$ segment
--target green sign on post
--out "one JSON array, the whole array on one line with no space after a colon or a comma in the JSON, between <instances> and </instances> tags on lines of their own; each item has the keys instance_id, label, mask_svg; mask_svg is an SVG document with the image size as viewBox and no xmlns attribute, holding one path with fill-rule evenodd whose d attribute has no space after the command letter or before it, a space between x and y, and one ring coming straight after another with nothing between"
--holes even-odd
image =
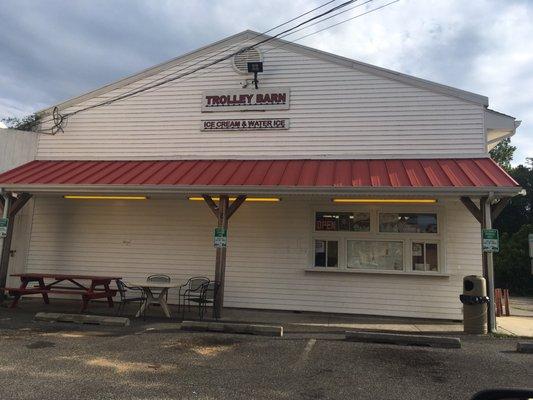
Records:
<instances>
[{"instance_id":1,"label":"green sign on post","mask_svg":"<svg viewBox=\"0 0 533 400\"><path fill-rule=\"evenodd\" d=\"M217 227L214 231L214 247L217 248L222 248L227 247L227 231L226 229Z\"/></svg>"},{"instance_id":2,"label":"green sign on post","mask_svg":"<svg viewBox=\"0 0 533 400\"><path fill-rule=\"evenodd\" d=\"M0 238L5 238L7 235L8 224L9 222L8 218L0 218Z\"/></svg>"},{"instance_id":3,"label":"green sign on post","mask_svg":"<svg viewBox=\"0 0 533 400\"><path fill-rule=\"evenodd\" d=\"M483 229L482 234L482 246L484 252L499 252L499 233L497 229Z\"/></svg>"}]
</instances>

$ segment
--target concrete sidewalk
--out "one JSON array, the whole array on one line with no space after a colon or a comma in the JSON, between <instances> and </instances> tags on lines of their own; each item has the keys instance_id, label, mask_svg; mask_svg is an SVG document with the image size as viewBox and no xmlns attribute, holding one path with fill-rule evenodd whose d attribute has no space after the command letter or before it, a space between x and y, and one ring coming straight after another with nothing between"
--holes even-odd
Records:
<instances>
[{"instance_id":1,"label":"concrete sidewalk","mask_svg":"<svg viewBox=\"0 0 533 400\"><path fill-rule=\"evenodd\" d=\"M437 320L416 318L387 317L374 316L308 312L274 311L246 309L225 308L221 322L254 324L281 325L285 333L318 334L343 334L348 330L361 330L383 332L458 334L464 329L460 321ZM79 309L79 301L53 299L50 305L44 305L40 298L24 298L16 309L0 307L0 317L11 317L14 321L27 322L32 321L35 313L42 312L76 313ZM126 309L123 316L130 317L132 326L150 325L154 327L175 327L177 322L181 322L181 312L174 306L170 306L173 318L169 319L165 318L160 310L156 308L150 310L145 321L141 318L131 318L137 310L138 304L130 304ZM107 303L93 301L85 314L100 315L115 315L116 309L107 307ZM185 312L184 320L198 320L198 311L194 308L189 312Z\"/></svg>"},{"instance_id":2,"label":"concrete sidewalk","mask_svg":"<svg viewBox=\"0 0 533 400\"><path fill-rule=\"evenodd\" d=\"M533 297L511 297L509 303L510 301L510 310L511 316L516 316L533 317Z\"/></svg>"},{"instance_id":3,"label":"concrete sidewalk","mask_svg":"<svg viewBox=\"0 0 533 400\"><path fill-rule=\"evenodd\" d=\"M533 338L533 298L529 297L512 297L510 300L510 310L511 316L501 317L497 317L498 331L502 333L516 336Z\"/></svg>"},{"instance_id":4,"label":"concrete sidewalk","mask_svg":"<svg viewBox=\"0 0 533 400\"><path fill-rule=\"evenodd\" d=\"M497 317L498 332L505 334L522 337L526 337L533 338L533 317L510 316L506 317Z\"/></svg>"}]
</instances>

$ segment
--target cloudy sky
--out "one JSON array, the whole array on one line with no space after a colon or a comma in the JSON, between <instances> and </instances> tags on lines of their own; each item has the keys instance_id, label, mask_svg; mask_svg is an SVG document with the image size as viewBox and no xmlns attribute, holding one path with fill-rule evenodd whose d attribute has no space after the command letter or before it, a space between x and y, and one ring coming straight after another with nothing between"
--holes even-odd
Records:
<instances>
[{"instance_id":1,"label":"cloudy sky","mask_svg":"<svg viewBox=\"0 0 533 400\"><path fill-rule=\"evenodd\" d=\"M165 0L78 0L48 1L2 0L0 6L0 119L11 116L22 116L129 75L245 29L263 31L326 2L326 0L234 0ZM515 164L533 156L533 22L533 0L402 0L382 9L303 39L299 43L369 63L392 69L488 96L491 108L514 116L524 122L511 142L518 147ZM286 38L292 40L385 4L392 0L374 0L369 3Z\"/></svg>"}]
</instances>

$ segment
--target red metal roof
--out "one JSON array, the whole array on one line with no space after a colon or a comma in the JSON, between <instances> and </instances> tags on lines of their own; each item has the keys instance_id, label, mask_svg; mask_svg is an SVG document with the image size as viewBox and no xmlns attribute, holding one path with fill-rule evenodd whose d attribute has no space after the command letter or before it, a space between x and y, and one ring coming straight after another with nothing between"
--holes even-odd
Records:
<instances>
[{"instance_id":1,"label":"red metal roof","mask_svg":"<svg viewBox=\"0 0 533 400\"><path fill-rule=\"evenodd\" d=\"M45 161L37 160L0 174L0 186L66 185L97 185L204 186L234 186L288 187L383 188L488 188L518 187L517 183L490 158L472 158L470 159L408 159L374 160L194 160L172 161Z\"/></svg>"}]
</instances>

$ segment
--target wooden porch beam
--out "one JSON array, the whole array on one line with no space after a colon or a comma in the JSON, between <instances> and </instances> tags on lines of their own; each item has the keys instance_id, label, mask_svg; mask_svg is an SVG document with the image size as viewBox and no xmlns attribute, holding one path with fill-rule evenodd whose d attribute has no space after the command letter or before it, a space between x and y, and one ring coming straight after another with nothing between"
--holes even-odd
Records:
<instances>
[{"instance_id":1,"label":"wooden porch beam","mask_svg":"<svg viewBox=\"0 0 533 400\"><path fill-rule=\"evenodd\" d=\"M202 196L204 199L206 203L216 217L218 217L219 212L219 208L213 200L211 196L209 195L203 194Z\"/></svg>"},{"instance_id":2,"label":"wooden porch beam","mask_svg":"<svg viewBox=\"0 0 533 400\"><path fill-rule=\"evenodd\" d=\"M481 209L468 197L461 197L460 200L478 221L481 224L483 224L483 213ZM491 217L493 223L505 208L510 201L511 197L504 197L499 200L499 202L491 206Z\"/></svg>"},{"instance_id":3,"label":"wooden porch beam","mask_svg":"<svg viewBox=\"0 0 533 400\"><path fill-rule=\"evenodd\" d=\"M20 195L15 199L13 199L10 207L9 214L10 218L14 218L16 215L30 199L31 199L32 195L28 193L23 193Z\"/></svg>"},{"instance_id":4,"label":"wooden porch beam","mask_svg":"<svg viewBox=\"0 0 533 400\"><path fill-rule=\"evenodd\" d=\"M229 207L228 211L228 215L227 218L229 219L237 210L243 203L246 199L246 195L239 195L232 203Z\"/></svg>"},{"instance_id":5,"label":"wooden porch beam","mask_svg":"<svg viewBox=\"0 0 533 400\"><path fill-rule=\"evenodd\" d=\"M483 224L483 220L482 213L481 209L468 197L461 197L460 199L463 204L467 208L480 224Z\"/></svg>"},{"instance_id":6,"label":"wooden porch beam","mask_svg":"<svg viewBox=\"0 0 533 400\"><path fill-rule=\"evenodd\" d=\"M494 205L492 205L491 210L491 215L492 221L493 223L496 219L501 213L505 208L507 206L511 199L510 197L504 197L499 200L499 202Z\"/></svg>"}]
</instances>

